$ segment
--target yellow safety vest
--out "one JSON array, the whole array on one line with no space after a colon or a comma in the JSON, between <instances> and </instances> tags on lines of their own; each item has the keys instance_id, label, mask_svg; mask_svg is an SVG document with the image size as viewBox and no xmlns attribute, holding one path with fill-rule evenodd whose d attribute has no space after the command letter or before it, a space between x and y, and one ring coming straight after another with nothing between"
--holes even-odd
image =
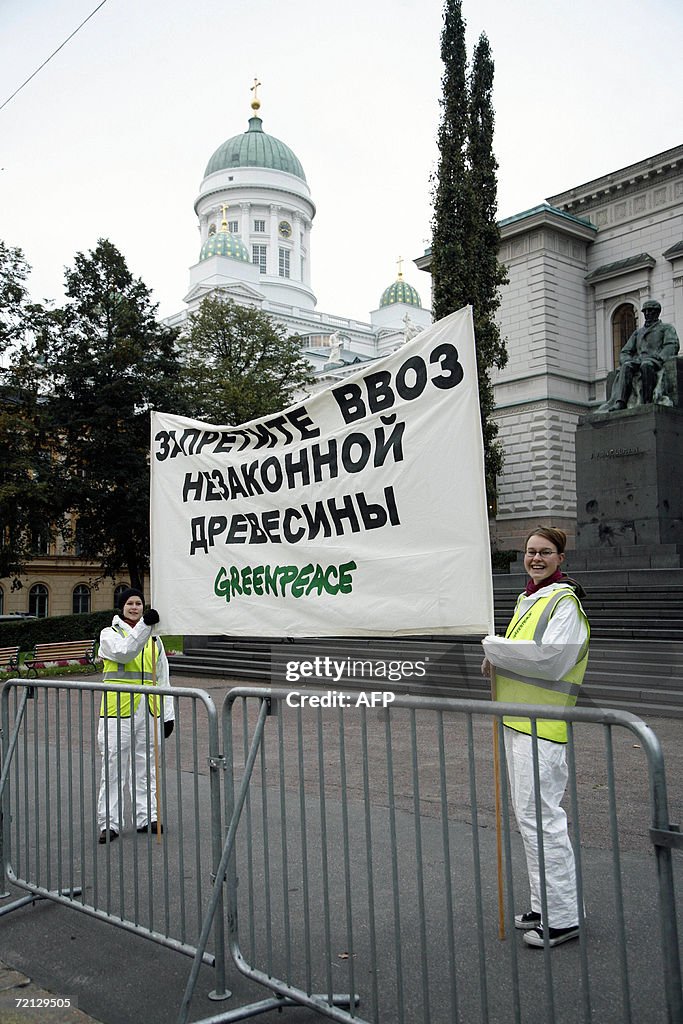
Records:
<instances>
[{"instance_id":1,"label":"yellow safety vest","mask_svg":"<svg viewBox=\"0 0 683 1024\"><path fill-rule=\"evenodd\" d=\"M154 686L153 664L157 654L156 645L151 636L142 651L132 660L124 664L105 658L103 662L103 682L123 683ZM103 695L99 717L114 717L129 718L137 710L142 694L121 693L106 691ZM150 696L148 700L150 713L156 718L159 714L159 698ZM125 636L130 635L125 629L119 625L112 627Z\"/></svg>"},{"instance_id":2,"label":"yellow safety vest","mask_svg":"<svg viewBox=\"0 0 683 1024\"><path fill-rule=\"evenodd\" d=\"M575 665L559 680L553 680L521 675L506 669L496 670L496 697L499 702L509 703L549 705L560 707L574 707L576 703L587 665L589 649L590 627L580 602L572 589L568 587L552 591L546 596L537 599L523 615L519 615L520 598L506 633L507 638L540 642L551 618L561 600L572 600L576 602L580 615L586 626L587 636L580 650ZM567 743L567 724L559 720L537 719L537 736L556 742ZM506 716L503 720L505 725L519 732L531 734L531 720Z\"/></svg>"}]
</instances>

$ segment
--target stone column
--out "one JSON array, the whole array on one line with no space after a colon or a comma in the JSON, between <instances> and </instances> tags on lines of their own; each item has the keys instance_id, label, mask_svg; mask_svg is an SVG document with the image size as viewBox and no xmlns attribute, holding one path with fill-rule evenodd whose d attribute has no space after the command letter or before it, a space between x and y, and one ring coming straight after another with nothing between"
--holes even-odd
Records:
<instances>
[{"instance_id":1,"label":"stone column","mask_svg":"<svg viewBox=\"0 0 683 1024\"><path fill-rule=\"evenodd\" d=\"M303 230L304 240L304 244L306 251L304 258L304 271L302 280L310 289L311 285L311 230L312 222L306 217L302 215L301 219L301 223Z\"/></svg>"},{"instance_id":2,"label":"stone column","mask_svg":"<svg viewBox=\"0 0 683 1024\"><path fill-rule=\"evenodd\" d=\"M270 241L267 266L267 272L271 275L277 277L279 273L279 246L278 225L280 216L281 206L274 204L270 204L270 228L269 235Z\"/></svg>"},{"instance_id":3,"label":"stone column","mask_svg":"<svg viewBox=\"0 0 683 1024\"><path fill-rule=\"evenodd\" d=\"M251 231L250 216L251 204L247 202L243 202L240 204L241 214L240 235L242 240L251 252L250 239Z\"/></svg>"},{"instance_id":4,"label":"stone column","mask_svg":"<svg viewBox=\"0 0 683 1024\"><path fill-rule=\"evenodd\" d=\"M301 220L301 216L298 211L294 211L292 219L293 239L293 247L292 254L295 265L290 271L291 276L294 280L303 281L301 261L301 231L302 227Z\"/></svg>"},{"instance_id":5,"label":"stone column","mask_svg":"<svg viewBox=\"0 0 683 1024\"><path fill-rule=\"evenodd\" d=\"M673 279L673 295L674 299L673 322L675 326L679 325L683 325L683 266L680 266L675 269Z\"/></svg>"}]
</instances>

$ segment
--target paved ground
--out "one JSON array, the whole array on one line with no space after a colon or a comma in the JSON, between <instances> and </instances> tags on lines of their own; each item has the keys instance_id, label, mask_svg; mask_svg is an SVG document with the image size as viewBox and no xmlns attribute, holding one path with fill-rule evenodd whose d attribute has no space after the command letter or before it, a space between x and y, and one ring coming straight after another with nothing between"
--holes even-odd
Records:
<instances>
[{"instance_id":1,"label":"paved ground","mask_svg":"<svg viewBox=\"0 0 683 1024\"><path fill-rule=\"evenodd\" d=\"M4 1024L69 1024L85 1024L95 1021L93 1017L80 1011L72 1004L72 1000L57 996L52 992L43 988L28 976L0 961L0 1021Z\"/></svg>"},{"instance_id":2,"label":"paved ground","mask_svg":"<svg viewBox=\"0 0 683 1024\"><path fill-rule=\"evenodd\" d=\"M4 1024L84 1024L88 1019L110 1024L163 1024L175 1020L190 969L189 958L69 909L42 900L0 919L0 1021ZM623 1017L618 975L612 970L613 920L609 913L594 913L604 900L611 866L604 800L604 737L599 730L586 730L577 744L580 767L583 850L591 871L587 889L592 967L604 962L604 972L595 969L602 1024L621 1024ZM653 857L647 833L649 802L643 747L632 733L620 729L614 736L623 877L632 919L656 927L656 893ZM489 994L492 1024L507 1024L506 1001L509 996L506 966L512 941L519 953L521 984L532 993L541 982L543 954L525 949L516 934L504 944L496 943L496 889L492 874L484 874L482 896L485 912L489 964L500 960L500 973L492 972ZM430 751L420 749L422 852L428 912L439 912L429 902L441 892L438 775L430 776ZM661 972L655 941L642 932L631 935L631 970L636 979L633 1020L643 1024L661 1021L661 1001L648 996L652 983L657 991ZM667 766L671 820L683 818L683 721L653 718L649 723L661 741ZM477 727L479 818L482 858L494 861L494 822L490 780L490 725L484 720ZM458 734L446 735L454 782L447 801L454 850L469 850L471 815L467 787L458 783ZM189 1019L196 1020L268 995L231 970L227 981L235 993L229 1003L215 1003L206 998L213 985L213 974L203 966ZM409 744L397 736L395 794L398 833L413 828L412 780ZM575 991L579 965L577 943L552 952L558 990ZM475 975L463 960L463 970L472 974L470 989L466 977L461 987L460 1020L474 1022L479 999ZM388 808L384 789L371 789L372 829L381 837ZM448 988L434 986L429 1019L450 1024ZM418 979L403 1011L406 1024L421 1024L425 1017ZM362 773L359 768L356 789L352 770L349 803L352 821L362 822ZM343 827L331 795L328 841L332 849ZM418 949L422 940L415 922L408 921L402 934L408 950ZM347 755L351 766L362 764L359 737L349 730ZM324 1019L310 1010L287 1009L285 1018L294 1024ZM557 1008L558 1021L581 1020L575 1001L568 1000ZM211 680L204 685L219 706L230 684ZM348 970L341 942L332 973L348 982ZM78 1007L36 1007L35 999L72 999ZM315 766L303 775L304 790L313 792L318 781ZM370 744L368 776L375 779L379 750ZM512 844L516 872L523 877L523 860L519 843ZM475 940L473 931L459 935L464 957ZM464 878L472 868L463 853L461 868ZM198 685L195 679L174 679L174 685ZM33 999L34 1005L16 1007L16 999ZM266 1022L284 1019L273 1012L262 1016ZM310 844L320 842L315 829L310 828ZM399 1019L399 1011L381 1019L393 1022ZM381 878L376 895L381 906L383 894ZM314 744L314 732L303 743ZM412 961L403 970L414 971Z\"/></svg>"}]
</instances>

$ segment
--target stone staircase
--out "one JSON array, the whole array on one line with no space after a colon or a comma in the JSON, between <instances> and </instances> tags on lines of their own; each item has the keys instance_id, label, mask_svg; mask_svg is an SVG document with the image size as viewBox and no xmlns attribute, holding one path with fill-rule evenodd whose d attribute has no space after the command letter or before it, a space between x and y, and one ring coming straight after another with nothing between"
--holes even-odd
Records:
<instances>
[{"instance_id":1,"label":"stone staircase","mask_svg":"<svg viewBox=\"0 0 683 1024\"><path fill-rule=\"evenodd\" d=\"M591 653L581 702L629 710L635 713L683 717L683 570L639 570L621 573L587 572L573 574L588 592L584 604L592 629ZM271 657L299 659L327 655L404 660L426 652L430 663L429 683L412 680L389 686L397 692L474 699L489 699L489 684L480 674L482 651L478 639L462 637L288 640L279 638L186 637L186 654L170 658L172 674L223 678L257 684L271 683ZM503 633L525 578L518 574L494 577L496 632ZM375 684L362 684L343 677L334 688L380 688Z\"/></svg>"}]
</instances>

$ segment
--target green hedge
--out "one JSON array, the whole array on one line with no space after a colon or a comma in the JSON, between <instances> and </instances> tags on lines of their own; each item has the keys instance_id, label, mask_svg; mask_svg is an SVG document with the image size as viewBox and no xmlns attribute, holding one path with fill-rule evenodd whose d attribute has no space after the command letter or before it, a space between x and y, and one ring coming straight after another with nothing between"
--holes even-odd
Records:
<instances>
[{"instance_id":1,"label":"green hedge","mask_svg":"<svg viewBox=\"0 0 683 1024\"><path fill-rule=\"evenodd\" d=\"M0 621L0 647L19 645L21 651L31 651L36 643L41 643L98 638L102 629L111 624L114 612L113 610L84 614L76 614L35 619L20 619L16 622Z\"/></svg>"}]
</instances>

